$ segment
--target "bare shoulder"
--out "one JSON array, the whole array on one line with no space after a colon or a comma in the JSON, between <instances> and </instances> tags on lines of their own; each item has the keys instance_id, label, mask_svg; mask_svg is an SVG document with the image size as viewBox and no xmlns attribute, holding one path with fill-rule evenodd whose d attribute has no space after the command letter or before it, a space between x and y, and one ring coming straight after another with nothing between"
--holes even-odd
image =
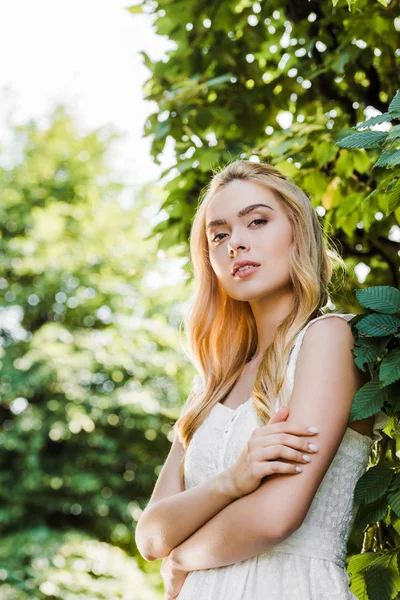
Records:
<instances>
[{"instance_id":1,"label":"bare shoulder","mask_svg":"<svg viewBox=\"0 0 400 600\"><path fill-rule=\"evenodd\" d=\"M315 365L319 365L327 373L347 375L348 379L352 379L352 383L355 391L364 384L366 375L358 368L354 361L353 349L355 340L349 322L339 316L333 315L329 318L321 319L311 323L304 336L302 347L299 353L298 364L296 370L304 373L307 371L315 371Z\"/></svg>"},{"instance_id":2,"label":"bare shoulder","mask_svg":"<svg viewBox=\"0 0 400 600\"><path fill-rule=\"evenodd\" d=\"M358 368L354 361L354 356L352 352L355 340L349 322L340 316L333 315L329 318L323 319L311 323L305 335L303 343L304 347L303 360L306 360L305 356L311 353L315 356L316 352L326 352L326 348L331 348L332 352L331 357L332 361L342 361L342 367L349 371L349 376L353 382L354 393L369 381L370 377L369 373ZM374 416L365 419L354 421L349 424L350 428L364 435L372 436L373 432ZM330 362L326 368L335 368L335 365Z\"/></svg>"},{"instance_id":3,"label":"bare shoulder","mask_svg":"<svg viewBox=\"0 0 400 600\"><path fill-rule=\"evenodd\" d=\"M308 339L315 339L316 343L326 335L335 335L338 340L341 339L344 343L345 341L352 346L354 345L354 337L351 328L351 323L341 316L339 315L332 314L327 318L318 319L310 323L304 338L304 343L308 337Z\"/></svg>"}]
</instances>

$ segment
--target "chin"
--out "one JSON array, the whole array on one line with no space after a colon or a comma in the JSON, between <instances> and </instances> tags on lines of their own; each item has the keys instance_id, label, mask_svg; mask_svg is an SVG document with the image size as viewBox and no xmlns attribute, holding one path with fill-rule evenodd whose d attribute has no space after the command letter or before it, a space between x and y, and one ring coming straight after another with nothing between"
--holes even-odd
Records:
<instances>
[{"instance_id":1,"label":"chin","mask_svg":"<svg viewBox=\"0 0 400 600\"><path fill-rule=\"evenodd\" d=\"M228 291L226 292L228 296L235 300L240 301L246 302L257 300L263 297L267 293L266 290L252 290L248 289L248 290L242 289L238 294L238 290L236 290L232 293Z\"/></svg>"}]
</instances>

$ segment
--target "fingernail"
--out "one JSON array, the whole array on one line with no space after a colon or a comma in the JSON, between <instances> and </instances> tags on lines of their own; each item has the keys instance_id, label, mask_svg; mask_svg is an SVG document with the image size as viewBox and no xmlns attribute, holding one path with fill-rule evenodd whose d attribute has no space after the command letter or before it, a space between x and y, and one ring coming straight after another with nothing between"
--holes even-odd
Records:
<instances>
[{"instance_id":1,"label":"fingernail","mask_svg":"<svg viewBox=\"0 0 400 600\"><path fill-rule=\"evenodd\" d=\"M308 443L308 448L313 451L317 451L318 449L318 447L311 443L309 445Z\"/></svg>"},{"instance_id":2,"label":"fingernail","mask_svg":"<svg viewBox=\"0 0 400 600\"><path fill-rule=\"evenodd\" d=\"M309 427L308 430L310 433L318 433L319 431L320 430L316 427Z\"/></svg>"}]
</instances>

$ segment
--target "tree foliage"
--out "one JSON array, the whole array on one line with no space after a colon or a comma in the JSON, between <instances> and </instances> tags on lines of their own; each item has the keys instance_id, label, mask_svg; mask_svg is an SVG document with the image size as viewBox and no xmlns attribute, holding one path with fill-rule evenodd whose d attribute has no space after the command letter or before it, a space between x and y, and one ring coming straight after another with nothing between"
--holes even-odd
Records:
<instances>
[{"instance_id":1,"label":"tree foliage","mask_svg":"<svg viewBox=\"0 0 400 600\"><path fill-rule=\"evenodd\" d=\"M0 498L0 565L1 597L15 600L48 597L40 575L49 570L54 587L60 565L51 561L52 547L69 547L68 530L109 545L105 552L112 556L116 545L133 557L137 554L134 539L135 526L172 442L171 429L194 373L182 351L179 330L183 308L188 292L182 279L175 283L169 272L176 270L176 261L157 250L154 238L145 240L153 215L163 198L163 192L155 187L143 190L126 210L117 199L122 186L115 182L107 166L107 152L116 135L104 129L81 136L70 118L60 106L53 115L49 127L41 130L35 122L17 129L12 147L20 150L15 164L0 168L1 207L0 254L0 362L1 366L0 393ZM69 596L62 585L52 598L117 598L123 588L122 579L95 596L95 583L81 587L74 576ZM42 568L40 543L32 544L37 532L43 532L46 568ZM17 547L23 543L25 558L16 570ZM5 559L14 544L14 554Z\"/></svg>"},{"instance_id":2,"label":"tree foliage","mask_svg":"<svg viewBox=\"0 0 400 600\"><path fill-rule=\"evenodd\" d=\"M158 600L162 597L154 591L154 578L142 572L135 560L115 545L92 538L80 530L61 531L44 527L36 527L30 530L13 533L3 538L0 547L1 579L5 579L4 572L7 576L0 589L2 600L40 600L44 598L54 598L65 600L121 600L133 598L137 600Z\"/></svg>"},{"instance_id":3,"label":"tree foliage","mask_svg":"<svg viewBox=\"0 0 400 600\"><path fill-rule=\"evenodd\" d=\"M144 0L139 9L154 14L155 32L169 38L176 48L167 51L165 59L155 62L143 51L142 55L151 75L145 86L146 98L157 102L157 109L145 123L145 135L152 135L152 154L157 164L168 137L174 140L176 163L165 171L168 195L163 205L169 216L153 230L159 232L161 248L180 242L183 250L189 236L191 219L200 194L214 167L236 158L252 157L270 162L294 179L309 195L328 232L338 240L349 267L354 268L361 260L373 271L375 283L399 285L397 243L388 237L392 227L399 224L399 201L388 216L386 196L378 192L366 201L367 194L378 188L383 175L379 169L373 170L374 153L361 150L350 152L335 145L348 128L364 120L364 110L369 107L384 114L398 86L399 55L398 40L400 21L393 5L385 8L378 3L359 0L353 15L342 2L333 8L330 1L298 3L273 1L268 3L225 1L212 4L205 2L190 3L161 0L157 4ZM348 292L358 283L349 276ZM284 128L279 125L284 112L287 122ZM386 219L375 219L376 212L386 214Z\"/></svg>"},{"instance_id":4,"label":"tree foliage","mask_svg":"<svg viewBox=\"0 0 400 600\"><path fill-rule=\"evenodd\" d=\"M270 162L307 192L327 235L336 242L349 270L344 286L332 296L333 305L357 313L365 311L351 325L356 339L355 363L374 374L371 382L362 388L353 401L352 420L373 415L383 407L391 417L382 442L374 445L368 472L357 491L360 508L350 541L352 589L361 598L393 600L400 590L398 514L398 430L400 362L399 245L400 200L399 187L399 102L398 79L400 51L398 44L400 25L396 2L364 0L341 0L297 3L273 0L267 3L225 0L219 3L145 0L129 9L132 13L152 13L156 32L172 41L172 47L161 60L153 61L145 51L141 54L151 74L145 86L146 98L158 104L144 126L145 134L152 137L152 155L157 164L168 138L174 142L176 164L165 170L167 197L162 206L169 216L153 229L163 249L180 242L184 253L199 196L216 168L238 158Z\"/></svg>"}]
</instances>

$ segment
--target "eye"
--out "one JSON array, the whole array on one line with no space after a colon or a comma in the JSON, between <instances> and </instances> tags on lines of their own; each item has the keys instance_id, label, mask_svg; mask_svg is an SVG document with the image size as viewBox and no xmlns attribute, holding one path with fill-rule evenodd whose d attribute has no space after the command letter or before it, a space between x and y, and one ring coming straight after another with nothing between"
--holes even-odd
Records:
<instances>
[{"instance_id":1,"label":"eye","mask_svg":"<svg viewBox=\"0 0 400 600\"><path fill-rule=\"evenodd\" d=\"M253 222L252 220L250 224L256 221L263 222L268 222L268 220L266 219L259 218L261 219L254 219Z\"/></svg>"},{"instance_id":2,"label":"eye","mask_svg":"<svg viewBox=\"0 0 400 600\"><path fill-rule=\"evenodd\" d=\"M256 222L267 223L268 221L267 219L259 218L251 221L249 225ZM226 235L221 233L219 234L218 234L211 239L212 242L220 241L219 236L224 235Z\"/></svg>"}]
</instances>

